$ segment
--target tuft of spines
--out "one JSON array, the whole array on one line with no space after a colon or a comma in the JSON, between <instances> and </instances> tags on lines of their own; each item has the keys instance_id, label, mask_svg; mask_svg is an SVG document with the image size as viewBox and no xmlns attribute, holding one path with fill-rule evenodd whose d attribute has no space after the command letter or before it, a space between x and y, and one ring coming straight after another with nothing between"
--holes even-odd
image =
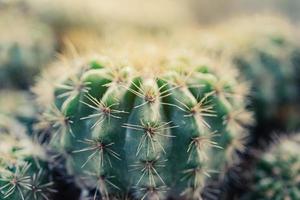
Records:
<instances>
[{"instance_id":1,"label":"tuft of spines","mask_svg":"<svg viewBox=\"0 0 300 200\"><path fill-rule=\"evenodd\" d=\"M251 83L251 87L250 98L252 102L251 107L254 111L258 129L262 129L267 126L271 128L276 124L276 128L287 130L285 129L295 130L299 125L298 114L294 111L299 109L299 80L298 76L300 67L299 61L300 55L300 45L298 41L297 31L287 20L280 16L264 15L255 15L235 18L225 23L220 24L210 29L203 34L195 32L188 34L201 35L197 43L193 37L191 46L199 51L204 51L217 57L229 57L238 68L245 79ZM249 24L250 19L252 23Z\"/></svg>"},{"instance_id":2,"label":"tuft of spines","mask_svg":"<svg viewBox=\"0 0 300 200\"><path fill-rule=\"evenodd\" d=\"M46 129L50 139L49 146L66 157L66 167L69 174L74 176L79 186L96 192L92 195L95 200L99 195L105 199L131 194L136 199L164 199L170 196L181 195L191 199L199 199L201 191L214 171L224 171L233 161L232 157L245 132L244 126L252 123L251 114L245 110L244 91L239 90L235 79L238 74L224 75L220 72L227 66L204 60L199 60L191 53L175 52L174 56L170 54L158 55L154 54L153 61L143 67L141 60L135 58L124 61L98 57L99 59L87 59L82 62L71 62L64 68L69 72L52 79L52 97L50 102L46 104L41 103L43 112L40 120L42 129ZM36 89L38 97L43 97L43 91ZM238 118L239 113L245 113L243 118ZM43 78L40 85L44 85ZM147 60L152 61L150 56Z\"/></svg>"},{"instance_id":3,"label":"tuft of spines","mask_svg":"<svg viewBox=\"0 0 300 200\"><path fill-rule=\"evenodd\" d=\"M270 149L258 156L258 160L256 165L253 170L253 174L252 179L250 183L250 190L246 192L242 199L264 199L268 200L275 199L286 199L295 200L300 198L300 182L299 178L300 170L300 158L299 154L300 146L300 141L299 134L297 135L281 138L270 148Z\"/></svg>"},{"instance_id":4,"label":"tuft of spines","mask_svg":"<svg viewBox=\"0 0 300 200\"><path fill-rule=\"evenodd\" d=\"M50 180L45 161L45 155L43 149L28 138L25 133L25 128L12 118L7 117L1 114L0 117L2 124L0 124L0 197L1 199L14 200L49 200L56 191L54 188L54 183Z\"/></svg>"}]
</instances>

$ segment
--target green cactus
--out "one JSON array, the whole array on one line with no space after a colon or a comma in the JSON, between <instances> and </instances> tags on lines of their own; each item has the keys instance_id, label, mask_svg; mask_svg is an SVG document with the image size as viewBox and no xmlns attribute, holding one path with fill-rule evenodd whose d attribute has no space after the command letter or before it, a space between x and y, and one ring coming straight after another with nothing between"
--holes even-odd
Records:
<instances>
[{"instance_id":1,"label":"green cactus","mask_svg":"<svg viewBox=\"0 0 300 200\"><path fill-rule=\"evenodd\" d=\"M0 117L0 186L0 199L11 200L47 200L50 198L51 194L55 192L53 185L47 172L45 158L45 154L42 148L38 145L32 142L25 134L25 128L13 119L1 114Z\"/></svg>"},{"instance_id":2,"label":"green cactus","mask_svg":"<svg viewBox=\"0 0 300 200\"><path fill-rule=\"evenodd\" d=\"M299 121L294 122L291 120L297 120L294 118L290 118L291 115L285 112L293 112L292 109L296 109L294 106L298 104L300 95L299 90L299 85L297 85L297 73L300 68L300 62L294 62L300 58L300 43L296 43L296 38L290 27L283 22L279 21L270 24L266 27L276 27L276 30L269 30L266 28L265 32L253 34L247 46L248 50L236 55L235 61L237 65L244 73L247 79L255 82L253 90L255 94L254 102L254 106L258 121L275 118L275 120L281 123L285 127L294 126L299 125ZM263 23L260 25L255 25L259 30ZM282 27L279 31L278 27Z\"/></svg>"},{"instance_id":3,"label":"green cactus","mask_svg":"<svg viewBox=\"0 0 300 200\"><path fill-rule=\"evenodd\" d=\"M267 152L262 155L254 169L253 175L253 179L251 183L250 191L247 192L242 199L247 200L247 199L268 200L283 200L287 199L292 200L296 200L300 198L300 181L299 177L300 173L300 157L299 153L300 147L300 141L299 134L290 138L281 139L278 144L273 145L273 147Z\"/></svg>"},{"instance_id":4,"label":"green cactus","mask_svg":"<svg viewBox=\"0 0 300 200\"><path fill-rule=\"evenodd\" d=\"M297 33L293 26L283 19L279 17L271 16L251 16L233 20L215 28L215 33L211 32L207 36L202 38L200 46L212 53L231 57L233 61L241 71L244 77L252 83L252 107L255 112L258 125L266 126L266 123L272 126L275 124L280 128L293 130L300 125L299 116L296 111L299 109L299 100L300 96L299 89L300 51L300 44L297 40Z\"/></svg>"},{"instance_id":5,"label":"green cactus","mask_svg":"<svg viewBox=\"0 0 300 200\"><path fill-rule=\"evenodd\" d=\"M37 74L43 65L46 65L49 60L54 56L55 44L54 34L52 32L49 27L31 18L30 14L26 14L19 10L0 8L0 29L4 30L0 36L0 88L7 87L28 88L29 84L33 84L33 75Z\"/></svg>"},{"instance_id":6,"label":"green cactus","mask_svg":"<svg viewBox=\"0 0 300 200\"><path fill-rule=\"evenodd\" d=\"M169 196L177 197L182 195L189 199L198 199L207 180L213 171L222 171L233 162L234 152L242 146L241 140L246 132L244 126L252 123L251 113L245 110L245 87L237 84L237 73L223 63L217 63L200 60L188 53L179 53L174 56L167 54L150 57L139 57L135 60L129 57L127 61L102 57L95 59L76 59L64 65L60 62L53 70L65 68L64 73L55 73L61 76L45 73L34 89L42 106L44 111L40 121L39 128L50 130L50 140L49 145L59 153L65 156L67 172L74 176L79 186L96 191L94 199L99 194L105 199L112 197L123 198L129 194L138 199L164 199ZM50 79L51 83L45 83L46 79ZM46 84L48 94L44 94Z\"/></svg>"}]
</instances>

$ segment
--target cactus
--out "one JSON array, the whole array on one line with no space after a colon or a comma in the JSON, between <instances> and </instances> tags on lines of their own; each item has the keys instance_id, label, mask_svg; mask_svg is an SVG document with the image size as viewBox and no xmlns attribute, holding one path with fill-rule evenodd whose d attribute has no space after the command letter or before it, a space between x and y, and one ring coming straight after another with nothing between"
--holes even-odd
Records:
<instances>
[{"instance_id":1,"label":"cactus","mask_svg":"<svg viewBox=\"0 0 300 200\"><path fill-rule=\"evenodd\" d=\"M251 107L255 112L258 127L263 127L272 126L269 128L274 128L274 124L281 129L294 129L300 126L299 117L298 113L300 93L299 87L300 53L300 44L297 42L296 31L289 22L279 17L273 16L250 16L233 20L217 26L209 30L207 34L203 34L197 46L192 38L193 45L202 50L206 50L209 53L219 56L230 57L235 64L240 70L242 75L251 83L252 87L251 97L252 103Z\"/></svg>"},{"instance_id":2,"label":"cactus","mask_svg":"<svg viewBox=\"0 0 300 200\"><path fill-rule=\"evenodd\" d=\"M25 128L13 119L1 114L0 117L0 186L0 199L11 200L48 200L55 191L47 171L44 151L40 146L32 142L25 134Z\"/></svg>"},{"instance_id":3,"label":"cactus","mask_svg":"<svg viewBox=\"0 0 300 200\"><path fill-rule=\"evenodd\" d=\"M262 200L285 199L296 200L300 198L300 182L299 178L300 170L300 157L299 153L300 147L300 139L298 134L289 138L285 138L280 140L278 144L274 144L270 150L266 152L259 158L253 173L250 190L242 197L243 200L252 199Z\"/></svg>"},{"instance_id":4,"label":"cactus","mask_svg":"<svg viewBox=\"0 0 300 200\"><path fill-rule=\"evenodd\" d=\"M286 128L293 128L300 125L296 117L290 118L293 114L293 109L296 109L296 105L298 104L300 95L297 80L297 73L300 68L300 64L299 60L300 56L300 44L296 42L296 38L290 25L283 21L266 19L265 21L259 21L254 26L258 29L257 33L250 34L245 45L246 46L245 51L240 54L238 52L236 55L235 61L238 67L243 71L245 76L249 80L253 80L256 84L252 87L255 94L253 106L257 115L257 121L276 120L281 125ZM274 31L271 27L277 27ZM289 124L293 120L295 124Z\"/></svg>"},{"instance_id":5,"label":"cactus","mask_svg":"<svg viewBox=\"0 0 300 200\"><path fill-rule=\"evenodd\" d=\"M83 188L95 191L92 198L96 199L99 194L104 199L115 197L123 199L129 195L139 199L164 199L170 196L176 197L182 195L189 199L199 199L201 191L210 175L214 170L219 171L223 170L234 161L235 153L242 145L241 140L247 131L243 127L252 123L251 113L245 110L245 99L246 87L242 84L237 84L237 73L231 68L226 67L225 63L210 62L205 59L199 59L191 53L154 53L150 47L150 52L142 53L137 56L132 50L126 60L118 58L99 57L94 59L77 59L66 62L59 62L54 70L63 68L65 72L44 73L45 78L41 78L34 88L43 111L38 128L46 129L50 136L49 146L65 157L67 170L69 174L73 175L78 185ZM47 94L44 93L47 84ZM47 83L46 78L52 81Z\"/></svg>"},{"instance_id":6,"label":"cactus","mask_svg":"<svg viewBox=\"0 0 300 200\"><path fill-rule=\"evenodd\" d=\"M20 10L16 9L5 9L0 7L0 29L4 30L0 37L0 87L15 87L25 89L33 82L32 76L37 74L40 68L47 63L54 54L55 46L55 40L52 32L49 27L31 18L30 14L26 14ZM18 18L18 20L14 19Z\"/></svg>"}]
</instances>

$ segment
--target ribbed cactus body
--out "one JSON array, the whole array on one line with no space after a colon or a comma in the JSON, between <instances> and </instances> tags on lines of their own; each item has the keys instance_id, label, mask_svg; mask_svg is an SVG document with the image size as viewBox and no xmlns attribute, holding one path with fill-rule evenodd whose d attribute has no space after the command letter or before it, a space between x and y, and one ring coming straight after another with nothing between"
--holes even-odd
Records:
<instances>
[{"instance_id":1,"label":"ribbed cactus body","mask_svg":"<svg viewBox=\"0 0 300 200\"><path fill-rule=\"evenodd\" d=\"M253 179L251 183L251 188L249 192L247 192L243 199L256 199L261 200L282 199L287 199L296 200L300 198L300 183L299 179L300 169L300 158L299 154L300 146L299 134L290 138L285 138L280 141L276 144L267 152L262 155L254 169L253 175Z\"/></svg>"},{"instance_id":2,"label":"ribbed cactus body","mask_svg":"<svg viewBox=\"0 0 300 200\"><path fill-rule=\"evenodd\" d=\"M257 121L275 120L280 123L281 126L289 128L293 128L299 124L293 116L293 111L299 100L299 86L297 82L297 73L300 67L300 63L296 59L300 57L299 50L300 45L296 45L294 36L286 36L281 33L276 33L264 36L258 36L257 41L253 42L251 48L243 53L236 55L235 62L240 69L244 72L246 78L254 82L253 87L254 106L257 117Z\"/></svg>"},{"instance_id":3,"label":"ribbed cactus body","mask_svg":"<svg viewBox=\"0 0 300 200\"><path fill-rule=\"evenodd\" d=\"M1 121L0 126L0 192L0 199L15 200L48 200L55 191L52 183L47 172L47 167L44 156L43 149L28 138L25 133L25 128L12 118L9 118L1 114L0 117Z\"/></svg>"},{"instance_id":4,"label":"ribbed cactus body","mask_svg":"<svg viewBox=\"0 0 300 200\"><path fill-rule=\"evenodd\" d=\"M197 199L212 171L224 170L231 162L231 158L237 148L243 133L243 128L239 129L234 126L242 127L246 124L251 123L251 114L244 110L245 102L237 96L242 95L236 88L236 80L231 78L236 74L222 77L219 73L218 69L224 66L202 67L202 63L182 62L180 58L174 58L165 65L159 73L154 73L155 68L141 69L130 64L120 66L111 61L93 60L77 64L70 64L71 72L62 79L58 78L53 90L53 105L46 108L40 123L45 123L52 127L50 145L66 156L68 172L76 177L79 186L96 190L95 196L100 193L103 198L108 198L112 196L121 198L129 194L138 199L164 199L170 196L177 197L181 194L189 199ZM239 121L238 117L233 114L237 111L248 116ZM221 159L215 161L215 156Z\"/></svg>"},{"instance_id":5,"label":"ribbed cactus body","mask_svg":"<svg viewBox=\"0 0 300 200\"><path fill-rule=\"evenodd\" d=\"M206 35L201 38L198 48L203 49L213 54L230 57L242 74L252 85L251 99L252 103L252 107L255 112L256 117L259 128L276 125L279 128L285 129L289 128L293 130L299 126L299 121L295 110L299 110L299 80L298 76L300 67L299 54L300 45L297 39L297 32L289 22L277 16L258 16L245 17L221 24L213 29ZM251 19L252 23L248 24Z\"/></svg>"}]
</instances>

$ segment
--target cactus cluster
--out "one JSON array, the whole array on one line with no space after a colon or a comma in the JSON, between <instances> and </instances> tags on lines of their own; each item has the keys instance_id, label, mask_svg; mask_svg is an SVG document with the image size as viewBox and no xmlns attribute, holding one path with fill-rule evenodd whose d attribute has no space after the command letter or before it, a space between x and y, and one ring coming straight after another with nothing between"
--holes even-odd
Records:
<instances>
[{"instance_id":1,"label":"cactus cluster","mask_svg":"<svg viewBox=\"0 0 300 200\"><path fill-rule=\"evenodd\" d=\"M45 159L45 154L41 147L29 139L25 133L25 128L14 119L1 114L0 117L0 190L0 199L11 200L49 200L51 195L55 192L53 183L50 179L47 169Z\"/></svg>"},{"instance_id":2,"label":"cactus cluster","mask_svg":"<svg viewBox=\"0 0 300 200\"><path fill-rule=\"evenodd\" d=\"M37 94L43 108L43 113L38 128L47 130L47 136L50 140L48 145L58 153L64 156L68 173L74 176L77 183L80 187L93 191L94 200L99 194L104 200L112 197L124 199L127 195L139 199L164 199L170 196L177 198L180 194L188 199L198 199L207 179L216 172L222 172L234 161L236 151L241 151L243 146L243 138L247 132L245 127L253 122L251 113L245 110L247 86L236 82L238 75L234 69L228 67L225 62L210 62L186 52L161 54L154 54L152 50L150 54L141 54L137 57L118 58L100 57L93 59L76 59L65 63L61 62L57 63L59 69L64 68L65 72L48 83L51 92L47 96L39 85L45 85L48 73L44 74L45 78L38 82L34 90ZM135 55L132 51L129 55Z\"/></svg>"},{"instance_id":3,"label":"cactus cluster","mask_svg":"<svg viewBox=\"0 0 300 200\"><path fill-rule=\"evenodd\" d=\"M0 87L15 87L24 89L28 87L33 81L32 77L38 73L39 69L49 61L54 54L55 46L55 42L54 35L48 26L41 23L37 20L33 19L29 16L25 15L21 9L8 9L0 7L0 29L3 30L0 36Z\"/></svg>"},{"instance_id":4,"label":"cactus cluster","mask_svg":"<svg viewBox=\"0 0 300 200\"><path fill-rule=\"evenodd\" d=\"M296 200L300 198L300 181L299 177L300 173L300 157L299 153L300 147L300 140L299 135L295 135L295 136L288 138L281 139L278 144L274 144L272 148L260 157L256 166L253 173L253 178L250 189L242 198L244 200L252 199L263 200L271 200L275 199L282 200L288 199L292 200Z\"/></svg>"}]
</instances>

